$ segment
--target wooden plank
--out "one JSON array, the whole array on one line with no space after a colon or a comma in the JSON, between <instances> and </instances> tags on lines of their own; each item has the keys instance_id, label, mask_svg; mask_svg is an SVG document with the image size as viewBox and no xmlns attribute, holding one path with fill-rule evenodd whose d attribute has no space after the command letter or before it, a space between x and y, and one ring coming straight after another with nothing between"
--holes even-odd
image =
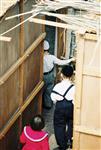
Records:
<instances>
[{"instance_id":1,"label":"wooden plank","mask_svg":"<svg viewBox=\"0 0 101 150\"><path fill-rule=\"evenodd\" d=\"M33 43L25 52L23 56L16 61L16 63L11 66L9 70L8 68L8 70L4 75L0 77L0 85L4 84L5 81L16 71L19 67L29 56L35 49L44 38L45 38L46 34L47 33L44 33L40 35Z\"/></svg>"},{"instance_id":2,"label":"wooden plank","mask_svg":"<svg viewBox=\"0 0 101 150\"><path fill-rule=\"evenodd\" d=\"M78 30L78 32L81 28L83 31L83 28L78 27L74 25L70 25L65 23L60 23L52 21L49 21L41 19L35 18L33 18L29 19L30 22L34 22L35 23L47 25L57 27L63 28L67 29L65 28L73 30Z\"/></svg>"},{"instance_id":3,"label":"wooden plank","mask_svg":"<svg viewBox=\"0 0 101 150\"><path fill-rule=\"evenodd\" d=\"M92 66L90 67L84 67L83 71L83 75L92 76L93 77L97 77L101 78L101 69L97 70L97 68Z\"/></svg>"},{"instance_id":4,"label":"wooden plank","mask_svg":"<svg viewBox=\"0 0 101 150\"><path fill-rule=\"evenodd\" d=\"M88 134L80 133L80 150L101 150L101 137L93 135Z\"/></svg>"},{"instance_id":5,"label":"wooden plank","mask_svg":"<svg viewBox=\"0 0 101 150\"><path fill-rule=\"evenodd\" d=\"M19 85L20 83L19 90L19 96L20 94L19 99L19 106L20 108L23 103L24 97L24 66L23 62L19 68L19 75L20 73L19 80ZM24 24L21 24L20 29L19 38L20 36L20 44L19 53L20 57L22 57L24 53ZM22 13L24 12L24 0L20 0L19 5L19 12ZM22 115L20 115L19 120L19 128L18 135L19 137L22 131ZM24 16L21 16L20 18L20 22L23 22L24 20ZM19 142L18 147L20 147L20 143Z\"/></svg>"},{"instance_id":6,"label":"wooden plank","mask_svg":"<svg viewBox=\"0 0 101 150\"><path fill-rule=\"evenodd\" d=\"M83 38L87 40L92 40L97 41L97 35L95 34L91 34L87 33L83 35L85 36Z\"/></svg>"},{"instance_id":7,"label":"wooden plank","mask_svg":"<svg viewBox=\"0 0 101 150\"><path fill-rule=\"evenodd\" d=\"M11 41L11 37L1 36L0 37L0 41L4 41L9 42Z\"/></svg>"},{"instance_id":8,"label":"wooden plank","mask_svg":"<svg viewBox=\"0 0 101 150\"><path fill-rule=\"evenodd\" d=\"M23 12L16 15L10 16L5 18L5 20L13 19L14 18L26 15L26 14L30 14L34 11L32 9L31 11L25 12L23 14Z\"/></svg>"},{"instance_id":9,"label":"wooden plank","mask_svg":"<svg viewBox=\"0 0 101 150\"><path fill-rule=\"evenodd\" d=\"M7 124L4 128L0 133L0 141L2 139L11 127L18 118L26 108L31 102L38 93L42 88L44 84L43 81L40 81L33 90L25 101L25 103L19 108L18 109L12 117L7 123Z\"/></svg>"},{"instance_id":10,"label":"wooden plank","mask_svg":"<svg viewBox=\"0 0 101 150\"><path fill-rule=\"evenodd\" d=\"M1 32L1 36L2 36L8 33L18 27L22 24L23 24L29 20L29 19L38 15L38 13L36 13L26 19L15 26L14 26L8 30L2 33Z\"/></svg>"},{"instance_id":11,"label":"wooden plank","mask_svg":"<svg viewBox=\"0 0 101 150\"><path fill-rule=\"evenodd\" d=\"M80 36L78 36L77 39L78 46L77 49L77 53L76 68L76 92L77 90L76 95L76 103L75 104L77 109L80 109L81 103L82 89L82 79L83 67L82 68L83 64L84 55L83 57L84 49L84 39ZM75 122L75 123L79 124L77 123L81 122L77 119L79 121ZM80 117L79 114L78 116Z\"/></svg>"},{"instance_id":12,"label":"wooden plank","mask_svg":"<svg viewBox=\"0 0 101 150\"><path fill-rule=\"evenodd\" d=\"M80 36L79 42L78 40L77 43L77 61L78 65L76 65L76 71L78 72L76 78L76 87L78 86L77 83L82 82L82 83L76 91L76 99L74 117L75 121L74 119L74 136L73 149L76 150L80 150L85 149L89 150L94 149L100 149L101 134L100 115L101 111L100 110L100 100L101 82L100 55L100 40L96 38L96 35L91 34L85 34L84 36ZM81 57L83 58L83 62L81 61ZM83 54L82 55L82 56L78 54L79 53ZM78 97L79 99L79 104L78 101ZM80 103L80 107L78 107L79 105ZM79 43L80 41L81 43L81 44ZM81 90L78 89L80 88ZM79 73L80 71L80 75Z\"/></svg>"},{"instance_id":13,"label":"wooden plank","mask_svg":"<svg viewBox=\"0 0 101 150\"><path fill-rule=\"evenodd\" d=\"M81 110L81 105L82 89L82 78L83 66L82 68L83 64L83 61L84 57L83 52L84 54L84 39L80 36L77 35L77 44L78 42L77 53L76 68L76 85L75 83L76 87L76 91L75 102L75 106L74 115L75 113L74 120L74 124L76 125L80 125L81 117L80 118L81 114L80 116ZM75 134L74 135L74 145L77 150L79 150L80 146L79 139L80 141L80 134L79 132Z\"/></svg>"},{"instance_id":14,"label":"wooden plank","mask_svg":"<svg viewBox=\"0 0 101 150\"><path fill-rule=\"evenodd\" d=\"M24 84L23 86L24 81L23 83L24 79L24 64L22 63L19 69L20 77L19 81L20 79L20 95L19 106L22 105L23 101L23 88ZM24 53L24 24L21 24L20 29L20 47L19 51L20 57L22 57ZM20 14L21 13L25 12L24 11L24 0L20 0L19 7ZM24 21L24 16L21 16L20 18L20 22Z\"/></svg>"},{"instance_id":15,"label":"wooden plank","mask_svg":"<svg viewBox=\"0 0 101 150\"><path fill-rule=\"evenodd\" d=\"M74 131L82 133L87 134L98 136L101 136L101 129L94 128L90 127L89 128L85 126L78 125L74 125Z\"/></svg>"},{"instance_id":16,"label":"wooden plank","mask_svg":"<svg viewBox=\"0 0 101 150\"><path fill-rule=\"evenodd\" d=\"M40 58L40 60L43 60L44 54L43 42L42 40L41 45ZM40 77L43 81L43 62L40 61ZM45 33L45 27L46 26L42 25L42 32ZM45 16L42 16L43 19L45 19Z\"/></svg>"},{"instance_id":17,"label":"wooden plank","mask_svg":"<svg viewBox=\"0 0 101 150\"><path fill-rule=\"evenodd\" d=\"M41 92L38 96L38 113L41 114L42 112L42 94L40 94L44 91L43 90L42 88L41 91L39 92ZM44 86L44 83L43 84Z\"/></svg>"}]
</instances>

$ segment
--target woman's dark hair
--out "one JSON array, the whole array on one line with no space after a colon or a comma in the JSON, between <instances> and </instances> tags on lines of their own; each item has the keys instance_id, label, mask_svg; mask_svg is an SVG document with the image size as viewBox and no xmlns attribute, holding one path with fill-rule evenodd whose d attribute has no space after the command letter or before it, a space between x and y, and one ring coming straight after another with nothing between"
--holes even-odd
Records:
<instances>
[{"instance_id":1,"label":"woman's dark hair","mask_svg":"<svg viewBox=\"0 0 101 150\"><path fill-rule=\"evenodd\" d=\"M35 130L39 131L44 128L45 124L43 117L40 115L35 115L32 119L30 123L32 129Z\"/></svg>"},{"instance_id":2,"label":"woman's dark hair","mask_svg":"<svg viewBox=\"0 0 101 150\"><path fill-rule=\"evenodd\" d=\"M61 71L63 75L67 77L71 77L73 74L73 67L69 65L65 65L65 67L64 65Z\"/></svg>"}]
</instances>

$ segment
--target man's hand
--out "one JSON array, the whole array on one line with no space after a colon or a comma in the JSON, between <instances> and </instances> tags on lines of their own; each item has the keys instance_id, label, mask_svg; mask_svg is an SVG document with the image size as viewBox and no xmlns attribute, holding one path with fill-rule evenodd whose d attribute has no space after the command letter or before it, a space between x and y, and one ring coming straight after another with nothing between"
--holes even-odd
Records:
<instances>
[{"instance_id":1,"label":"man's hand","mask_svg":"<svg viewBox=\"0 0 101 150\"><path fill-rule=\"evenodd\" d=\"M72 61L70 62L76 62L76 58L74 57L73 56L70 60Z\"/></svg>"},{"instance_id":2,"label":"man's hand","mask_svg":"<svg viewBox=\"0 0 101 150\"><path fill-rule=\"evenodd\" d=\"M63 56L60 56L60 59L65 60L67 59Z\"/></svg>"}]
</instances>

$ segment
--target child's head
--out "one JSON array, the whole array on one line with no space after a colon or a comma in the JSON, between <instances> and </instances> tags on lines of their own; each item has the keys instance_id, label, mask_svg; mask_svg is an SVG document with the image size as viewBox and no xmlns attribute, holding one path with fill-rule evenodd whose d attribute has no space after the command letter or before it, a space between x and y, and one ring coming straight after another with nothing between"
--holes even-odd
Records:
<instances>
[{"instance_id":1,"label":"child's head","mask_svg":"<svg viewBox=\"0 0 101 150\"><path fill-rule=\"evenodd\" d=\"M65 67L64 65L61 71L61 72L65 77L70 78L73 74L73 67L69 65L65 65Z\"/></svg>"},{"instance_id":2,"label":"child's head","mask_svg":"<svg viewBox=\"0 0 101 150\"><path fill-rule=\"evenodd\" d=\"M32 129L35 130L39 131L44 128L45 124L43 117L40 115L35 115L32 119L30 123Z\"/></svg>"}]
</instances>

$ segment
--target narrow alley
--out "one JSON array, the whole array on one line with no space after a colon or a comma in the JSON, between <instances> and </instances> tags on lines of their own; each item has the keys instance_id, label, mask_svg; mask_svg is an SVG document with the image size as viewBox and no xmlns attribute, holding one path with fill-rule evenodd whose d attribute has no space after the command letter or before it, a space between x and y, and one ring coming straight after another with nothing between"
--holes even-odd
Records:
<instances>
[{"instance_id":1,"label":"narrow alley","mask_svg":"<svg viewBox=\"0 0 101 150\"><path fill-rule=\"evenodd\" d=\"M44 130L46 130L48 132L49 136L49 140L50 150L52 150L57 147L57 146L54 135L53 121L54 107L54 105L50 110L46 109L43 109L43 115L45 119L45 123L46 125Z\"/></svg>"},{"instance_id":2,"label":"narrow alley","mask_svg":"<svg viewBox=\"0 0 101 150\"><path fill-rule=\"evenodd\" d=\"M48 132L49 136L49 140L50 150L58 150L58 144L57 146L54 134L53 121L54 109L55 107L54 104L52 108L48 110L49 109L43 109L43 113L42 114L45 120L45 125L46 123L44 130ZM70 150L69 147L68 150Z\"/></svg>"},{"instance_id":3,"label":"narrow alley","mask_svg":"<svg viewBox=\"0 0 101 150\"><path fill-rule=\"evenodd\" d=\"M101 150L101 82L101 0L0 0L0 150L50 150L58 150L57 142L60 146L60 149L65 149L70 146L74 150ZM31 123L35 115L40 115L42 126L36 130L42 131L42 135L39 132L35 134L36 129L33 124L37 122ZM58 112L53 103L57 106L59 103ZM68 66L72 68L71 70L63 67ZM61 122L63 123L62 130L61 129ZM69 94L67 89L71 89ZM71 115L67 118L67 113ZM55 118L53 127L53 117ZM68 132L64 133L65 128ZM70 110L66 106L70 106ZM58 81L61 84L57 85ZM55 136L54 133L54 127L55 129ZM48 140L48 134L49 136L49 143ZM72 79L74 83L71 83ZM63 109L60 109L62 105ZM54 116L54 110L56 111ZM70 114L66 111L70 111ZM43 129L47 132L41 130ZM22 141L21 137L22 134Z\"/></svg>"}]
</instances>

